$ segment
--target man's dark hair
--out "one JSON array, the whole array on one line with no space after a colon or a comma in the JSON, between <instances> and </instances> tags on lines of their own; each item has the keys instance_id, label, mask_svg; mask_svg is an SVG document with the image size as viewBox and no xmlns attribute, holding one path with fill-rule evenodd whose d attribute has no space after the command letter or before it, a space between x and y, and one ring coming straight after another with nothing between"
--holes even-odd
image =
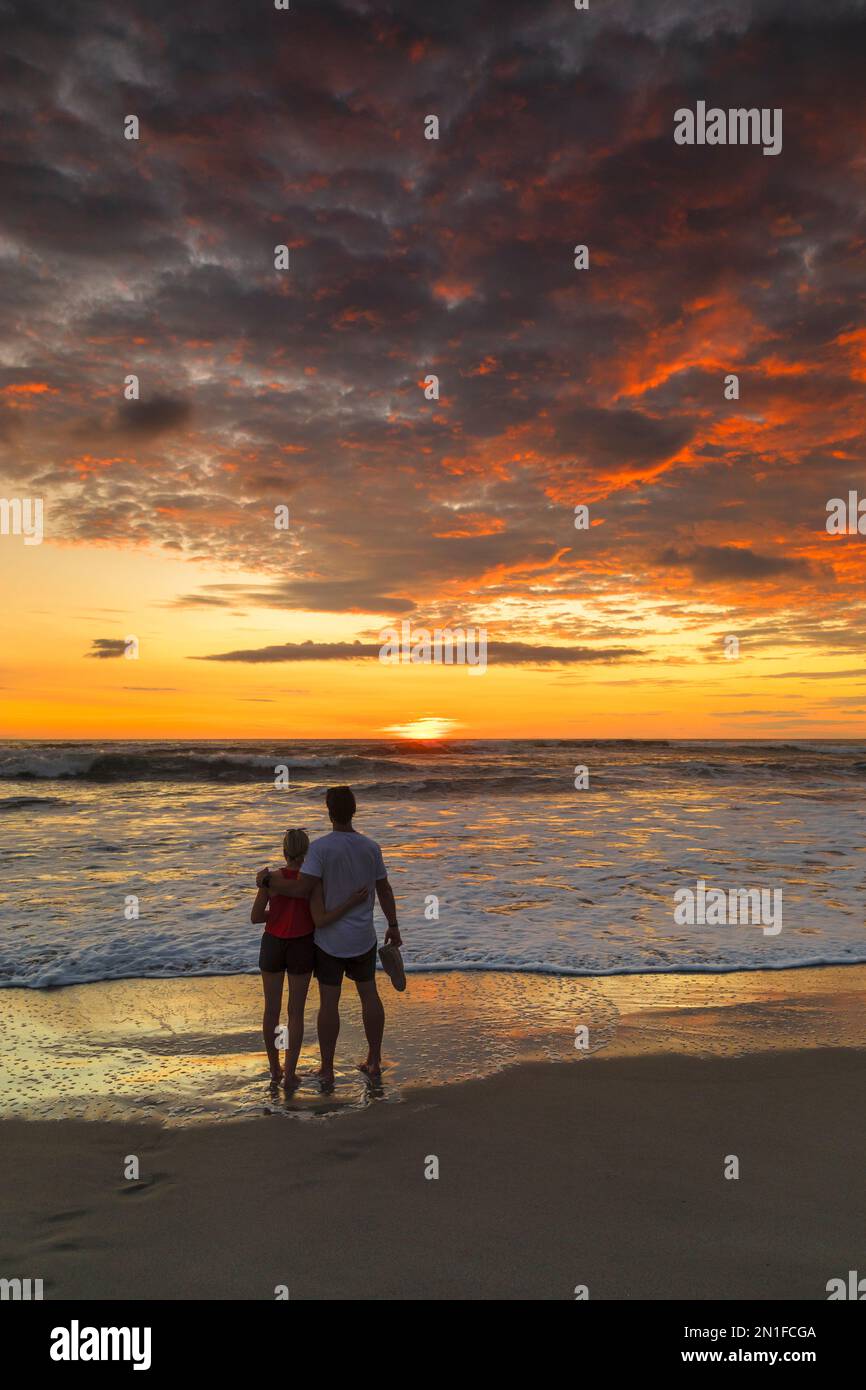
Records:
<instances>
[{"instance_id":1,"label":"man's dark hair","mask_svg":"<svg viewBox=\"0 0 866 1390\"><path fill-rule=\"evenodd\" d=\"M356 799L350 787L346 786L330 787L326 794L326 803L329 814L332 820L340 824L346 824L351 821L356 812Z\"/></svg>"}]
</instances>

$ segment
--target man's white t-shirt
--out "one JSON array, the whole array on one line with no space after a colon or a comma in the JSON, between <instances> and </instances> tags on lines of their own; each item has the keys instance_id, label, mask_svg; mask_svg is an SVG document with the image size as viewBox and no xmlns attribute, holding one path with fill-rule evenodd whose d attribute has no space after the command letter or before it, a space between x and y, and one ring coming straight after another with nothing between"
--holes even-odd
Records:
<instances>
[{"instance_id":1,"label":"man's white t-shirt","mask_svg":"<svg viewBox=\"0 0 866 1390\"><path fill-rule=\"evenodd\" d=\"M350 909L332 924L315 930L314 941L321 949L334 956L345 958L362 955L376 945L377 937L373 919L376 881L388 877L381 850L376 842L356 831L333 831L311 843L301 869L301 873L321 878L326 911L330 910L344 901L356 889L366 886L371 890L368 899Z\"/></svg>"}]
</instances>

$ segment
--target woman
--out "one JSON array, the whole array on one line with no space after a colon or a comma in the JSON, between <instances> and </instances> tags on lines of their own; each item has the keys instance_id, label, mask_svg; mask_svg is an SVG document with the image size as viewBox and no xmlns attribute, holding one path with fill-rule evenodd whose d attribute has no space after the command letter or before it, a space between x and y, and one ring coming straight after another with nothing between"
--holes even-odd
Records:
<instances>
[{"instance_id":1,"label":"woman","mask_svg":"<svg viewBox=\"0 0 866 1390\"><path fill-rule=\"evenodd\" d=\"M368 888L359 889L332 911L325 910L321 884L317 884L310 899L269 893L267 883L258 888L251 912L251 923L264 925L259 958L264 994L263 1035L273 1084L278 1085L283 1079L288 1090L301 1084L296 1069L303 1041L305 1004L314 963L313 933L316 927L327 926L368 896ZM284 838L285 869L273 871L273 877L296 880L309 846L309 838L303 829L288 829ZM284 1073L281 1068L276 1038L281 1010L283 978L287 973L289 982L288 1037Z\"/></svg>"}]
</instances>

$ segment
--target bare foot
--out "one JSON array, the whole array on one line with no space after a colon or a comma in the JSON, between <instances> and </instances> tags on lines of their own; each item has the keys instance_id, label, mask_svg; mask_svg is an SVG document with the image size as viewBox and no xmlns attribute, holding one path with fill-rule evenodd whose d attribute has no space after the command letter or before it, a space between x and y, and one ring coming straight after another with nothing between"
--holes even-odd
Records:
<instances>
[{"instance_id":1,"label":"bare foot","mask_svg":"<svg viewBox=\"0 0 866 1390\"><path fill-rule=\"evenodd\" d=\"M323 1066L315 1074L319 1082L322 1089L333 1089L335 1082L335 1078L333 1068L327 1068Z\"/></svg>"},{"instance_id":2,"label":"bare foot","mask_svg":"<svg viewBox=\"0 0 866 1390\"><path fill-rule=\"evenodd\" d=\"M283 1072L281 1068L272 1068L270 1074L270 1082L271 1086L279 1086L283 1079Z\"/></svg>"},{"instance_id":3,"label":"bare foot","mask_svg":"<svg viewBox=\"0 0 866 1390\"><path fill-rule=\"evenodd\" d=\"M374 1058L368 1054L367 1060L359 1064L359 1069L369 1077L374 1078L380 1078L382 1067L380 1058Z\"/></svg>"},{"instance_id":4,"label":"bare foot","mask_svg":"<svg viewBox=\"0 0 866 1390\"><path fill-rule=\"evenodd\" d=\"M302 1084L302 1078L295 1073L290 1076L285 1077L283 1084L284 1084L286 1090L294 1090Z\"/></svg>"}]
</instances>

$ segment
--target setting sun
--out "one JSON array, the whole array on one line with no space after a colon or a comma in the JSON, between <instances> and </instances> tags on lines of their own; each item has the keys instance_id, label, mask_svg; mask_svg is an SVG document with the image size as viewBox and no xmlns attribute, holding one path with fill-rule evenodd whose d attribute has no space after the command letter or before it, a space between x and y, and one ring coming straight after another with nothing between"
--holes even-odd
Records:
<instances>
[{"instance_id":1,"label":"setting sun","mask_svg":"<svg viewBox=\"0 0 866 1390\"><path fill-rule=\"evenodd\" d=\"M408 723L389 726L382 731L395 734L402 738L423 740L436 739L443 737L458 727L457 721L450 719L427 716Z\"/></svg>"}]
</instances>

